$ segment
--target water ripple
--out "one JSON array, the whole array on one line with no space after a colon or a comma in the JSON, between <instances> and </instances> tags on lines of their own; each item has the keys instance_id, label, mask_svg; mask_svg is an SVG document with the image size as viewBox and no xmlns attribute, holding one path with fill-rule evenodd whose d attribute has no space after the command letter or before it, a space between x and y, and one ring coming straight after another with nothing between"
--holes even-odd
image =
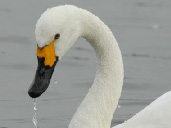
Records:
<instances>
[{"instance_id":1,"label":"water ripple","mask_svg":"<svg viewBox=\"0 0 171 128\"><path fill-rule=\"evenodd\" d=\"M137 58L135 57L140 58L149 58L156 59L167 60L171 60L171 56L154 56L147 54L131 53L133 54L124 54L122 55L128 57L132 57Z\"/></svg>"}]
</instances>

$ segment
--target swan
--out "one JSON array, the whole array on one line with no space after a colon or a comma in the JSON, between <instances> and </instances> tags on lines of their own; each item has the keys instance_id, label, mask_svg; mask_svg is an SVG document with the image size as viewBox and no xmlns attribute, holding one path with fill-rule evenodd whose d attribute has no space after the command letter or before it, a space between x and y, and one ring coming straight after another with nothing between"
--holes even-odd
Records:
<instances>
[{"instance_id":1,"label":"swan","mask_svg":"<svg viewBox=\"0 0 171 128\"><path fill-rule=\"evenodd\" d=\"M86 39L94 49L96 54L97 60L97 70L93 85L89 90L87 94L74 115L69 125L69 128L110 128L113 115L117 107L119 99L121 94L124 74L122 57L120 49L116 40L113 34L110 30L98 17L86 10L77 7L72 5L63 5L47 9L41 16L37 22L36 26L35 33L37 44L37 53L38 65L34 79L28 90L28 94L33 98L39 97L48 87L56 64L62 57L74 44L79 37L82 37ZM114 128L171 128L171 122L170 124L171 114L171 92L167 92L149 105L144 109L127 121L123 123L113 127Z\"/></svg>"}]
</instances>

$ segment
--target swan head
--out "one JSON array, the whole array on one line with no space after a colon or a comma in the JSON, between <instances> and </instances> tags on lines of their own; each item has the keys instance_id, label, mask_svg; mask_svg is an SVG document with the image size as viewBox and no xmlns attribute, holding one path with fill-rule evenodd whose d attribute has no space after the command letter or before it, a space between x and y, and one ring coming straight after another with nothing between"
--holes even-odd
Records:
<instances>
[{"instance_id":1,"label":"swan head","mask_svg":"<svg viewBox=\"0 0 171 128\"><path fill-rule=\"evenodd\" d=\"M45 46L49 45L54 39L57 34L58 34L61 36L58 38L54 41L56 57L58 55L60 60L62 57L69 49L74 43L81 34L80 22L79 17L80 19L80 10L78 7L71 5L61 5L63 6L59 6L48 9L43 13L37 22L36 26L35 33L37 44L39 48L43 48Z\"/></svg>"},{"instance_id":2,"label":"swan head","mask_svg":"<svg viewBox=\"0 0 171 128\"><path fill-rule=\"evenodd\" d=\"M30 97L34 98L38 97L48 88L50 81L52 75L56 64L68 50L72 47L74 43L81 34L81 29L79 21L79 8L76 7L71 5L63 5L65 6L60 6L49 9L43 13L37 22L35 32L36 39L37 45L37 51L38 65L35 77L30 87L28 92L30 96Z\"/></svg>"}]
</instances>

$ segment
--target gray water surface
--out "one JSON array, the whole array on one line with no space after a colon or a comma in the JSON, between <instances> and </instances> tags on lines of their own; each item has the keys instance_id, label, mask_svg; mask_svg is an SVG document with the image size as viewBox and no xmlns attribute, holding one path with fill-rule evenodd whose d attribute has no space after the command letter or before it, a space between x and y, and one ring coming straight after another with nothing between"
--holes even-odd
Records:
<instances>
[{"instance_id":1,"label":"gray water surface","mask_svg":"<svg viewBox=\"0 0 171 128\"><path fill-rule=\"evenodd\" d=\"M120 108L117 109L112 122L112 126L122 122L128 119L162 94L170 90L171 80L171 18L170 14L171 10L171 0L131 0L127 1L123 0L106 1L100 0L88 0L84 1L78 0L64 0L60 1L56 0L28 0L0 0L0 70L0 128L34 128L32 123L33 111L33 100L28 96L27 91L33 79L37 65L36 54L36 45L34 33L35 25L37 20L40 16L47 8L63 4L73 4L86 9L98 16L106 23L113 32L117 40L122 51L125 71L125 77L122 95L119 102ZM79 39L76 44L57 65L49 88L37 101L37 115L40 128L67 128L72 116L88 91L93 82L96 67L94 51L84 39Z\"/></svg>"}]
</instances>

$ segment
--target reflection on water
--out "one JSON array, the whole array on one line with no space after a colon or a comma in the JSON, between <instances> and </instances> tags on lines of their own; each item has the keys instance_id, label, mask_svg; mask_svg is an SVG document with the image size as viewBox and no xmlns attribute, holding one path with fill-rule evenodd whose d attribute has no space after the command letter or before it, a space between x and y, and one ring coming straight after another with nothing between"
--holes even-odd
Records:
<instances>
[{"instance_id":1,"label":"reflection on water","mask_svg":"<svg viewBox=\"0 0 171 128\"><path fill-rule=\"evenodd\" d=\"M12 1L6 0L1 2L0 7L0 14L1 18L0 25L0 78L0 128L33 128L32 120L29 118L33 116L32 106L32 99L28 96L27 91L35 74L36 66L37 68L36 47L34 33L35 25L37 20L43 11L50 7L62 4L73 4L89 10L100 17L111 29L115 35L116 38L122 51L125 71L125 76L123 90L119 105L112 121L112 126L123 122L131 117L146 106L152 101L162 94L170 90L171 62L171 40L170 35L171 31L170 27L171 17L169 17L171 10L171 0L155 0L157 1L141 0L137 1L133 0L125 1L126 0L114 1L91 0L84 1L72 0L59 1L49 0L50 1L32 0L28 1L18 0ZM92 84L96 70L95 59L95 54L93 50L85 40L79 39L77 43L61 61L57 65L48 90L39 98L39 127L44 128L53 128L57 127L62 128L67 128L70 121L74 113L88 91ZM36 125L36 115L34 121ZM35 108L34 112L37 112ZM36 106L36 101L34 105Z\"/></svg>"}]
</instances>

